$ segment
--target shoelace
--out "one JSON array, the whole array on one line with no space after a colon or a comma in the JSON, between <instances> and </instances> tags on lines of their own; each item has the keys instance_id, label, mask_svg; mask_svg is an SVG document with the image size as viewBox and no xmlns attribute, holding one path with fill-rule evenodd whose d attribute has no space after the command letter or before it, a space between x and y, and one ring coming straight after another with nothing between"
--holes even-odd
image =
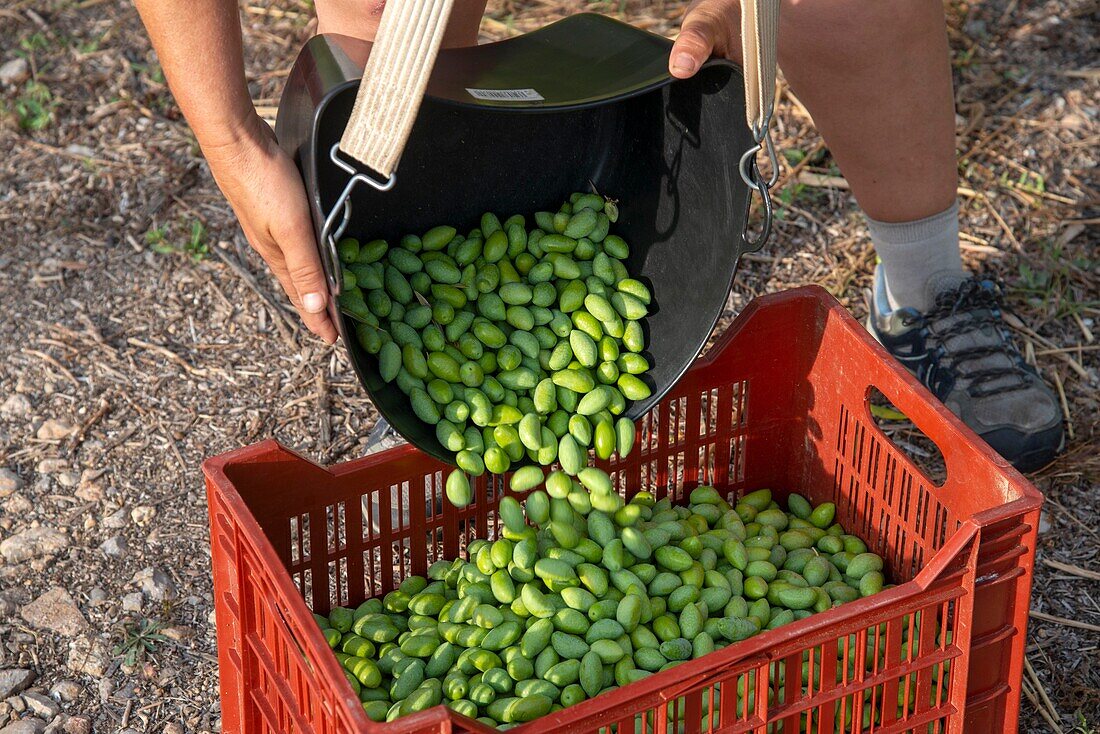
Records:
<instances>
[{"instance_id":1,"label":"shoelace","mask_svg":"<svg viewBox=\"0 0 1100 734\"><path fill-rule=\"evenodd\" d=\"M923 333L930 348L932 363L928 377L929 384L943 379L961 377L969 381L965 389L970 396L977 398L1023 389L1029 387L1031 374L1013 342L1005 332L1001 317L1003 309L1001 288L996 282L984 278L970 277L957 287L938 294L935 306L920 318ZM947 352L943 344L950 339L988 329L996 334L997 343ZM967 371L965 364L993 355L1004 355L1007 359L1007 365ZM961 317L941 330L935 330L936 323L952 317ZM944 365L940 360L949 355L951 365ZM999 383L991 387L984 387L991 383Z\"/></svg>"}]
</instances>

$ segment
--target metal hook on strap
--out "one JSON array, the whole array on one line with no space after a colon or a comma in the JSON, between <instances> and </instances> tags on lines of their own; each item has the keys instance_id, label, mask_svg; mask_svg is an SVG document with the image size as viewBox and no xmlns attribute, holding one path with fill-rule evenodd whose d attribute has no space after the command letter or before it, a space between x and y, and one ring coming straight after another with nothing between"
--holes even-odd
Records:
<instances>
[{"instance_id":1,"label":"metal hook on strap","mask_svg":"<svg viewBox=\"0 0 1100 734\"><path fill-rule=\"evenodd\" d=\"M739 164L739 173L748 187L759 194L762 202L764 218L761 233L754 238L749 235L747 216L743 227L742 238L744 243L753 251L759 250L766 242L770 236L773 219L773 207L769 189L778 181L779 169L777 157L770 134L765 130L762 141L759 140L742 155ZM765 180L759 168L757 154L762 150L766 150L772 169L769 179Z\"/></svg>"},{"instance_id":2,"label":"metal hook on strap","mask_svg":"<svg viewBox=\"0 0 1100 734\"><path fill-rule=\"evenodd\" d=\"M351 175L344 188L326 217L322 227L320 248L323 256L328 260L327 277L330 288L335 296L340 294L342 287L340 264L336 246L346 230L351 218L351 194L357 184L363 182L381 192L389 191L396 184L396 174L392 172L386 181L380 181L361 172L338 155L340 146L337 142L330 150L330 160L337 166Z\"/></svg>"},{"instance_id":3,"label":"metal hook on strap","mask_svg":"<svg viewBox=\"0 0 1100 734\"><path fill-rule=\"evenodd\" d=\"M761 140L747 150L742 156L739 163L739 172L744 182L754 191L760 191L759 173L757 169L755 176L748 167L750 160L754 167L756 164L756 154L762 150L766 150L771 166L771 175L764 185L769 189L777 183L780 169L777 154L770 133L765 132Z\"/></svg>"},{"instance_id":4,"label":"metal hook on strap","mask_svg":"<svg viewBox=\"0 0 1100 734\"><path fill-rule=\"evenodd\" d=\"M773 222L773 208L769 184L764 179L758 167L755 157L752 157L750 166L753 183L749 186L760 194L763 210L763 219L761 231L756 237L751 237L749 233L749 224L747 215L743 226L742 237L743 241L748 247L750 251L757 251L766 243L770 236Z\"/></svg>"}]
</instances>

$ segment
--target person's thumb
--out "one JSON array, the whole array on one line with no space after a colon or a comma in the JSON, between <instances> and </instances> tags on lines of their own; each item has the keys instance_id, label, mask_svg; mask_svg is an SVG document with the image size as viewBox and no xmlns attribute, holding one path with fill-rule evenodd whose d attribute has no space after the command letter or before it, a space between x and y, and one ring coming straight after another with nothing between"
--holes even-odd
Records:
<instances>
[{"instance_id":1,"label":"person's thumb","mask_svg":"<svg viewBox=\"0 0 1100 734\"><path fill-rule=\"evenodd\" d=\"M287 273L297 296L296 303L307 328L331 343L337 335L327 315L328 287L317 250L313 243L315 238L306 217L295 220L285 238L279 244L284 256Z\"/></svg>"},{"instance_id":2,"label":"person's thumb","mask_svg":"<svg viewBox=\"0 0 1100 734\"><path fill-rule=\"evenodd\" d=\"M689 10L682 24L680 33L670 53L669 66L670 73L676 78L688 78L694 75L705 61L709 58L714 49L717 30L715 16L706 10L706 3L701 3Z\"/></svg>"}]
</instances>

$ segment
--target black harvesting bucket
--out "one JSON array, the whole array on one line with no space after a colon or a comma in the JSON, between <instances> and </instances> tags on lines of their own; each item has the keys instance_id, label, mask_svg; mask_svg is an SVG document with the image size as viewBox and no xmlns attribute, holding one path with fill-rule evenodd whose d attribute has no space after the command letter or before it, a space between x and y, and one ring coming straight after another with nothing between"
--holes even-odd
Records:
<instances>
[{"instance_id":1,"label":"black harvesting bucket","mask_svg":"<svg viewBox=\"0 0 1100 734\"><path fill-rule=\"evenodd\" d=\"M690 80L674 80L667 72L668 40L599 15L581 13L525 35L492 44L440 52L420 112L401 160L395 186L385 193L361 185L352 193L352 219L344 236L393 241L447 223L463 232L475 228L483 211L530 216L537 210L553 210L572 192L594 189L619 201L620 216L614 230L631 245L627 268L652 289L654 303L645 322L651 398L631 404L625 414L634 420L648 411L680 378L705 343L724 306L739 257L750 248L742 239L750 192L738 173L739 159L754 143L745 121L742 71L730 62L711 60ZM305 179L317 235L350 177L328 157L346 125L371 44L343 36L320 35L308 41L289 76L280 105L276 130L281 146L294 157ZM439 445L433 428L416 418L405 395L380 379L376 359L358 345L352 320L332 306L332 313L356 371L381 415L408 441L437 458L453 463L453 454ZM335 254L322 244L322 258L334 297L338 293L340 268Z\"/></svg>"}]
</instances>

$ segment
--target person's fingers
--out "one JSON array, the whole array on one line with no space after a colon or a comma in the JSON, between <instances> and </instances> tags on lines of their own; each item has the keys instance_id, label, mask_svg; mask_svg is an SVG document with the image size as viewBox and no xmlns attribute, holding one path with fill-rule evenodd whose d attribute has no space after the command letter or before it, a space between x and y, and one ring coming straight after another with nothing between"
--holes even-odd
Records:
<instances>
[{"instance_id":1,"label":"person's fingers","mask_svg":"<svg viewBox=\"0 0 1100 734\"><path fill-rule=\"evenodd\" d=\"M295 288L287 270L282 253L274 242L266 237L262 238L245 229L246 238L252 247L259 253L295 308L300 308Z\"/></svg>"},{"instance_id":2,"label":"person's fingers","mask_svg":"<svg viewBox=\"0 0 1100 734\"><path fill-rule=\"evenodd\" d=\"M719 24L723 21L710 2L706 0L695 4L687 11L678 36L670 53L669 64L670 73L676 78L688 78L694 75L714 50L720 31Z\"/></svg>"},{"instance_id":3,"label":"person's fingers","mask_svg":"<svg viewBox=\"0 0 1100 734\"><path fill-rule=\"evenodd\" d=\"M305 324L313 332L329 343L336 342L337 332L327 313L328 297L327 284L318 252L314 244L314 234L308 216L289 216L282 222L278 232L273 233L284 258L286 270L291 281L293 291L297 296L296 305Z\"/></svg>"},{"instance_id":4,"label":"person's fingers","mask_svg":"<svg viewBox=\"0 0 1100 734\"><path fill-rule=\"evenodd\" d=\"M679 35L670 54L669 69L673 76L685 79L695 74L711 55L727 58L740 63L740 26L741 10L739 0L695 0L686 11Z\"/></svg>"},{"instance_id":5,"label":"person's fingers","mask_svg":"<svg viewBox=\"0 0 1100 734\"><path fill-rule=\"evenodd\" d=\"M338 335L326 312L324 323L317 323L317 319L306 312L302 305L296 286L287 266L283 251L269 236L260 236L245 228L246 237L251 245L262 257L310 331L329 343L334 343ZM307 320L307 315L312 317Z\"/></svg>"}]
</instances>

